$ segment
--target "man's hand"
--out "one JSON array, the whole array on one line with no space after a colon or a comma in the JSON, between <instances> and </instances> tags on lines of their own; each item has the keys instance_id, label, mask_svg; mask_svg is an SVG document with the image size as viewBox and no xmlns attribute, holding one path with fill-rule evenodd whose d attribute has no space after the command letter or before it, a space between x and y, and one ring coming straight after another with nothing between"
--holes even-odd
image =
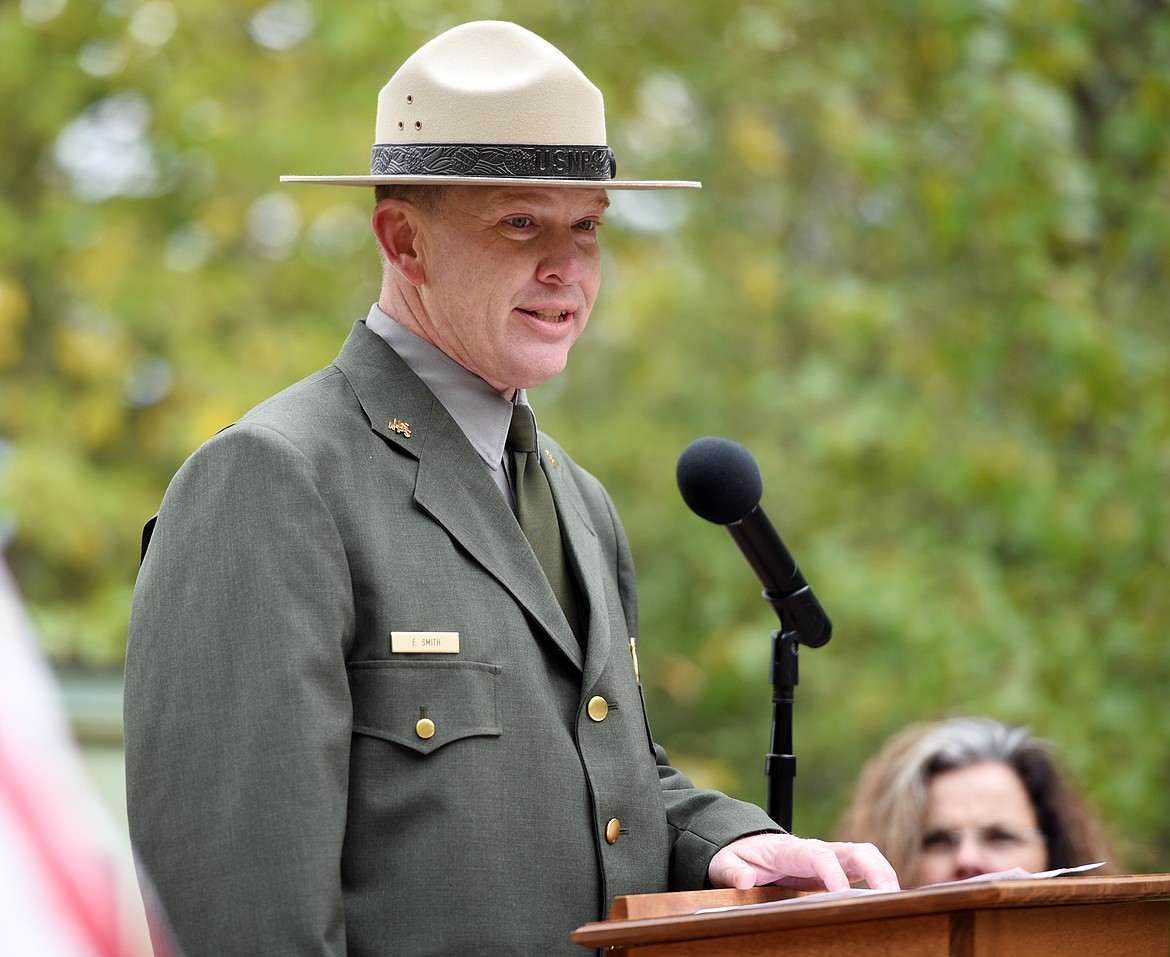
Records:
<instances>
[{"instance_id":1,"label":"man's hand","mask_svg":"<svg viewBox=\"0 0 1170 957\"><path fill-rule=\"evenodd\" d=\"M870 888L881 890L899 890L898 878L893 868L873 844L833 843L800 838L787 834L768 833L747 836L731 843L716 853L709 866L708 875L713 886L745 889L760 885L774 884L801 890L822 888L829 892L847 889L853 881L864 880Z\"/></svg>"}]
</instances>

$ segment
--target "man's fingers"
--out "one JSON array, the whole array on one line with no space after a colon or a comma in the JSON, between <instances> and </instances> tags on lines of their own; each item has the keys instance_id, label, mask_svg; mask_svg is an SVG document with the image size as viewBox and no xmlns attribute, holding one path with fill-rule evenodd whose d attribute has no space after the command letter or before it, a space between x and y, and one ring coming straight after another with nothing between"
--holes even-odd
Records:
<instances>
[{"instance_id":1,"label":"man's fingers","mask_svg":"<svg viewBox=\"0 0 1170 957\"><path fill-rule=\"evenodd\" d=\"M896 890L900 888L898 877L892 866L875 846L869 843L835 843L830 846L835 848L838 859L851 880L863 879L870 888L882 890Z\"/></svg>"},{"instance_id":2,"label":"man's fingers","mask_svg":"<svg viewBox=\"0 0 1170 957\"><path fill-rule=\"evenodd\" d=\"M862 880L872 889L897 890L899 885L895 871L873 844L834 843L798 838L784 834L761 834L743 838L721 849L712 860L708 873L713 885L741 889L764 884L776 884L796 889L823 888L828 891L846 890L853 881Z\"/></svg>"},{"instance_id":3,"label":"man's fingers","mask_svg":"<svg viewBox=\"0 0 1170 957\"><path fill-rule=\"evenodd\" d=\"M844 847L840 845L831 845L817 841L809 841L812 864L818 877L826 890L831 892L847 889L850 885L850 881L846 874L845 864L839 855L840 851L834 848Z\"/></svg>"},{"instance_id":4,"label":"man's fingers","mask_svg":"<svg viewBox=\"0 0 1170 957\"><path fill-rule=\"evenodd\" d=\"M708 876L713 886L747 889L757 885L757 872L755 867L745 861L728 847L719 852L712 861Z\"/></svg>"}]
</instances>

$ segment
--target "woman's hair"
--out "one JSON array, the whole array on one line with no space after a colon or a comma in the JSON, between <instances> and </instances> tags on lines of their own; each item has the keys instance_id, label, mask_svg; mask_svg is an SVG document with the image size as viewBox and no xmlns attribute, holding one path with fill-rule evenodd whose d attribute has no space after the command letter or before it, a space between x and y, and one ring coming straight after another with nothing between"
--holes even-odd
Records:
<instances>
[{"instance_id":1,"label":"woman's hair","mask_svg":"<svg viewBox=\"0 0 1170 957\"><path fill-rule=\"evenodd\" d=\"M869 841L881 849L906 887L918 884L917 865L922 845L929 781L937 774L989 761L1002 763L1015 770L1027 792L1046 842L1049 869L1106 861L1099 874L1119 872L1103 828L1068 782L1047 742L1031 734L1029 729L1005 725L987 718L953 718L939 723L910 725L894 736L862 769L854 799L838 827L838 840Z\"/></svg>"}]
</instances>

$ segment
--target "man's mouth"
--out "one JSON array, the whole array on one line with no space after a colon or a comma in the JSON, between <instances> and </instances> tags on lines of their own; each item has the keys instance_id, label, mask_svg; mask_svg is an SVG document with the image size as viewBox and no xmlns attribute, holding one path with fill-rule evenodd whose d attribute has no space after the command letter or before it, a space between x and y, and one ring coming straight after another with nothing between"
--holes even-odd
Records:
<instances>
[{"instance_id":1,"label":"man's mouth","mask_svg":"<svg viewBox=\"0 0 1170 957\"><path fill-rule=\"evenodd\" d=\"M564 322L568 314L566 311L546 310L524 310L542 321L556 324Z\"/></svg>"}]
</instances>

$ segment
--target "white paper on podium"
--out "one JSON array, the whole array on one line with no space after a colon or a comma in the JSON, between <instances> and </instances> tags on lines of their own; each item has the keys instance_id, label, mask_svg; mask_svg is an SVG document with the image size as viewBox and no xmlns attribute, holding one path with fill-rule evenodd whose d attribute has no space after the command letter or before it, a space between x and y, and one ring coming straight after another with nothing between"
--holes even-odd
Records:
<instances>
[{"instance_id":1,"label":"white paper on podium","mask_svg":"<svg viewBox=\"0 0 1170 957\"><path fill-rule=\"evenodd\" d=\"M880 890L868 888L850 888L841 891L807 894L787 899L739 905L731 905L702 909L694 912L698 914L787 906L800 903L823 902L850 898L903 893L901 890ZM1098 862L1088 864L1033 873L1019 867L1004 871L983 874L960 881L944 882L925 886L935 887L993 881L1045 879L1089 871L1102 866L1106 862Z\"/></svg>"}]
</instances>

